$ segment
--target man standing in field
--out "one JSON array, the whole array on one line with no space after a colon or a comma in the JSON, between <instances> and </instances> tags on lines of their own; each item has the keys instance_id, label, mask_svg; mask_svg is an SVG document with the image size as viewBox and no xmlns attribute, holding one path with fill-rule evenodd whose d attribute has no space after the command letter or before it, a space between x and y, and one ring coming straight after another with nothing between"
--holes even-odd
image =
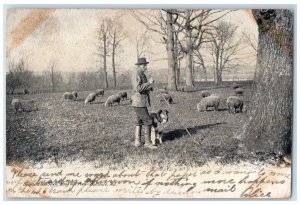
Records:
<instances>
[{"instance_id":1,"label":"man standing in field","mask_svg":"<svg viewBox=\"0 0 300 205\"><path fill-rule=\"evenodd\" d=\"M158 148L151 144L151 133L152 119L149 115L148 108L146 107L150 106L150 93L153 89L154 80L150 77L148 81L144 72L147 70L147 64L150 63L146 61L146 58L139 58L135 68L132 74L132 78L131 80L134 93L132 97L132 106L136 114L136 118L135 139L135 147L141 147L141 135L142 125L146 126L144 132L145 136L145 142L144 146L147 148L154 149Z\"/></svg>"}]
</instances>

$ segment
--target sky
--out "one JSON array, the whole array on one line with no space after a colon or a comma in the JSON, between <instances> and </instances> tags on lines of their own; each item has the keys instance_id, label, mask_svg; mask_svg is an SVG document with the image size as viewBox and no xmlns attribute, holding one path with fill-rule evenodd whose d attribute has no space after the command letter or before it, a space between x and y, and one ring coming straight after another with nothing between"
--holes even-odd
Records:
<instances>
[{"instance_id":1,"label":"sky","mask_svg":"<svg viewBox=\"0 0 300 205\"><path fill-rule=\"evenodd\" d=\"M20 59L24 59L28 66L29 70L36 72L41 72L49 69L53 63L58 71L70 72L85 71L91 70L94 71L98 70L100 66L97 56L95 55L97 43L96 31L101 21L105 18L117 19L123 25L126 36L122 43L122 52L117 55L117 71L122 72L131 69L136 61L136 48L135 39L148 39L146 48L145 55L150 62L149 66L156 70L167 68L166 53L165 47L160 42L162 37L156 34L148 32L145 34L145 26L132 17L127 9L123 9L19 9L16 8L7 10L6 23L6 52L7 62L12 61L16 62ZM228 21L239 26L238 33L248 32L257 37L257 29L256 24L247 10L240 10L230 13L222 19ZM254 73L255 63L252 61L244 63L248 65L239 71L242 72ZM110 56L108 59L108 72L111 72L110 65ZM254 54L249 47L244 52Z\"/></svg>"}]
</instances>

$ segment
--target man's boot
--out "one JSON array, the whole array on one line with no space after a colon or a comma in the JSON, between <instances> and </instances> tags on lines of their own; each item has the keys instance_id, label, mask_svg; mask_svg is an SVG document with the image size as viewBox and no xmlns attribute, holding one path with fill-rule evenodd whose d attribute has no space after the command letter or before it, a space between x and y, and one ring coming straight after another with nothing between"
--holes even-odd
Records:
<instances>
[{"instance_id":1,"label":"man's boot","mask_svg":"<svg viewBox=\"0 0 300 205\"><path fill-rule=\"evenodd\" d=\"M142 126L136 126L135 131L135 142L134 146L138 148L139 147L141 146L141 132Z\"/></svg>"},{"instance_id":2,"label":"man's boot","mask_svg":"<svg viewBox=\"0 0 300 205\"><path fill-rule=\"evenodd\" d=\"M153 145L152 146L151 139L151 126L146 126L145 129L145 145L143 145L147 148L153 149L157 149L157 147Z\"/></svg>"}]
</instances>

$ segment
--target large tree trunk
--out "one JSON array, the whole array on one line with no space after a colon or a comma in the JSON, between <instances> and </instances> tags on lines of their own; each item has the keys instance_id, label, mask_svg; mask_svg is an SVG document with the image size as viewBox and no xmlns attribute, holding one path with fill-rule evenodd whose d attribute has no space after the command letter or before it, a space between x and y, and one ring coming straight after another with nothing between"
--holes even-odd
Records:
<instances>
[{"instance_id":1,"label":"large tree trunk","mask_svg":"<svg viewBox=\"0 0 300 205\"><path fill-rule=\"evenodd\" d=\"M192 29L190 23L190 10L187 9L185 12L186 24L186 51L187 49L186 56L186 86L193 86L193 72L192 63L193 59L192 58L193 54L192 45Z\"/></svg>"},{"instance_id":2,"label":"large tree trunk","mask_svg":"<svg viewBox=\"0 0 300 205\"><path fill-rule=\"evenodd\" d=\"M292 55L293 16L292 12L288 10L253 10L252 13L258 24L259 37L258 50L256 85L254 92L251 116L247 125L242 135L241 151L249 153L273 153L279 155L290 153L291 149L291 131L292 109L292 68L293 64Z\"/></svg>"},{"instance_id":3,"label":"large tree trunk","mask_svg":"<svg viewBox=\"0 0 300 205\"><path fill-rule=\"evenodd\" d=\"M176 84L175 66L175 62L174 43L174 34L172 22L172 14L168 12L167 13L167 45L168 63L168 90L171 90L176 91L177 89Z\"/></svg>"}]
</instances>

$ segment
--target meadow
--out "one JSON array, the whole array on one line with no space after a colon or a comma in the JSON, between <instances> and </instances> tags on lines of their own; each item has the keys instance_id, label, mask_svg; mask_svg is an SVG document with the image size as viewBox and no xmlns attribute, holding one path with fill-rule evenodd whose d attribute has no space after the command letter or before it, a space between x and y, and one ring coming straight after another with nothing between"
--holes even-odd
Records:
<instances>
[{"instance_id":1,"label":"meadow","mask_svg":"<svg viewBox=\"0 0 300 205\"><path fill-rule=\"evenodd\" d=\"M175 103L170 105L165 102L159 103L156 96L159 92L155 89L151 94L152 105L148 111L154 111L164 108L169 109L169 121L164 130L163 144L158 146L157 150L150 150L143 147L139 148L134 147L134 126L135 114L128 100L121 101L120 106L108 107L103 106L107 97L120 91L128 90L128 97L133 93L130 89L106 89L103 97L97 97L95 102L91 104L84 104L84 99L91 91L79 91L77 101L67 101L63 99L63 93L47 93L23 95L6 95L6 164L11 165L26 162L33 164L40 163L55 162L58 166L68 164L76 161L93 163L98 167L106 166L117 167L135 166L142 162L148 165L156 165L162 167L168 166L173 164L187 166L201 166L210 161L217 163L234 163L245 159L238 154L239 141L238 136L249 117L249 111L251 111L251 93L252 85L251 81L237 82L244 91L243 99L248 112L233 114L229 113L226 103L227 97L233 95L232 82L225 82L217 86L212 83L197 83L194 92L171 92ZM196 105L201 99L200 94L202 90L208 90L213 93L221 96L221 102L218 111L197 112ZM14 113L11 103L13 98L28 99L35 99L39 104L39 111ZM187 128L191 135L184 129ZM158 85L159 89L164 85Z\"/></svg>"}]
</instances>

